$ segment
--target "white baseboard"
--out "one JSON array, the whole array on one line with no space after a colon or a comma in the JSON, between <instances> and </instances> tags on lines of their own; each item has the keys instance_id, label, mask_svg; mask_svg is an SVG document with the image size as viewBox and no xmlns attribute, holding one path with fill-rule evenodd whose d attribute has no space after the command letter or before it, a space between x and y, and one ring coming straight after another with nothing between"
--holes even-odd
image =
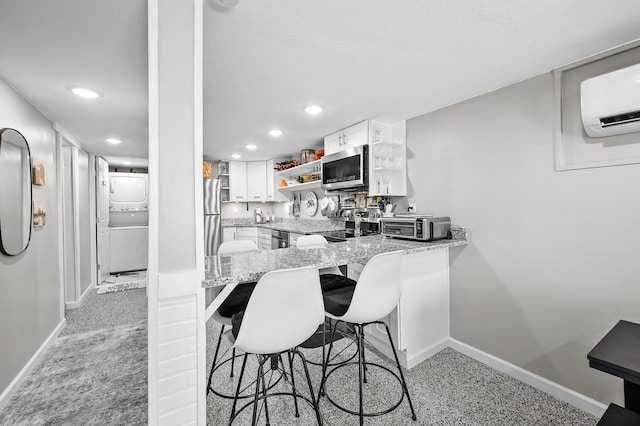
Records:
<instances>
[{"instance_id":1,"label":"white baseboard","mask_svg":"<svg viewBox=\"0 0 640 426\"><path fill-rule=\"evenodd\" d=\"M424 349L420 352L407 359L407 368L412 368L416 366L432 356L436 354L449 346L449 339L447 338L428 347Z\"/></svg>"},{"instance_id":2,"label":"white baseboard","mask_svg":"<svg viewBox=\"0 0 640 426\"><path fill-rule=\"evenodd\" d=\"M604 414L607 406L595 400L522 368L452 338L450 338L448 346L453 349L499 371L557 398L579 409L589 413L599 418Z\"/></svg>"},{"instance_id":3,"label":"white baseboard","mask_svg":"<svg viewBox=\"0 0 640 426\"><path fill-rule=\"evenodd\" d=\"M449 346L449 338L446 338L436 343L435 343L415 354L408 356L405 350L397 351L398 359L402 367L409 369L413 368L421 363ZM389 359L393 361L394 357L388 341L383 340L372 334L366 333L365 337L366 341L377 349L381 353Z\"/></svg>"},{"instance_id":4,"label":"white baseboard","mask_svg":"<svg viewBox=\"0 0 640 426\"><path fill-rule=\"evenodd\" d=\"M67 320L63 318L61 322L56 327L49 336L17 375L7 387L0 395L0 412L4 409L12 397L40 360L42 356L48 348L58 336L65 326Z\"/></svg>"},{"instance_id":5,"label":"white baseboard","mask_svg":"<svg viewBox=\"0 0 640 426\"><path fill-rule=\"evenodd\" d=\"M96 286L91 284L87 288L83 293L78 301L70 302L65 302L65 309L76 309L81 307L84 302L84 301L91 291L96 289Z\"/></svg>"}]
</instances>

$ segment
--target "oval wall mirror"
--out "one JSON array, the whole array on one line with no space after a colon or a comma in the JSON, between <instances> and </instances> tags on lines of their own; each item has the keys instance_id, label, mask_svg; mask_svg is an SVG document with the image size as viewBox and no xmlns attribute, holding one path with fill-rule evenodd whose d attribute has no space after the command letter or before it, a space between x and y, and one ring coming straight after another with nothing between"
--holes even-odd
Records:
<instances>
[{"instance_id":1,"label":"oval wall mirror","mask_svg":"<svg viewBox=\"0 0 640 426\"><path fill-rule=\"evenodd\" d=\"M23 252L27 247L30 241L32 222L32 178L30 150L27 141L21 133L13 129L5 128L0 130L0 253L9 256L14 256Z\"/></svg>"}]
</instances>

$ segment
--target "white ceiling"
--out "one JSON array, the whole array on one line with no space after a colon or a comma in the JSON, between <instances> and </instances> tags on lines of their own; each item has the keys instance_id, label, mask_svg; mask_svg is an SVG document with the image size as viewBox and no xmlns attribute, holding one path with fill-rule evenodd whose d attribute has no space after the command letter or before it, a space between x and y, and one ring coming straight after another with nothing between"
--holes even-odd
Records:
<instances>
[{"instance_id":1,"label":"white ceiling","mask_svg":"<svg viewBox=\"0 0 640 426\"><path fill-rule=\"evenodd\" d=\"M242 0L232 10L224 10L205 0L205 109L205 155L212 159L228 159L233 151L242 154L243 161L291 156L306 148L318 147L324 135L354 123L382 113L407 119L548 71L571 62L640 38L640 1L632 0L603 1L599 0L468 0L455 2L443 0ZM110 156L141 157L147 156L146 1L139 0L2 0L0 7L0 77L9 82L50 118L57 122L89 151ZM104 97L91 101L79 99L66 89L76 83L97 89ZM301 110L310 103L320 104L326 111L312 118ZM265 132L274 126L283 130L285 135L275 140ZM119 136L126 142L114 147L103 141L108 136ZM252 153L243 148L250 141L259 147Z\"/></svg>"},{"instance_id":2,"label":"white ceiling","mask_svg":"<svg viewBox=\"0 0 640 426\"><path fill-rule=\"evenodd\" d=\"M11 84L47 116L63 128L88 151L106 155L133 157L148 157L147 44L147 13L146 0L0 0L0 78ZM67 89L75 84L99 91L104 97L91 100L79 98ZM108 137L120 138L123 142L115 147L105 142Z\"/></svg>"}]
</instances>

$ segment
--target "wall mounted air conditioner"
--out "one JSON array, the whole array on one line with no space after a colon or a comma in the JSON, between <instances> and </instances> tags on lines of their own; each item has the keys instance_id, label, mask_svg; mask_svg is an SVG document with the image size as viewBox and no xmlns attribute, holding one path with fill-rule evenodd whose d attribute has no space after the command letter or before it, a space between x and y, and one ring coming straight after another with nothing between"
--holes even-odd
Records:
<instances>
[{"instance_id":1,"label":"wall mounted air conditioner","mask_svg":"<svg viewBox=\"0 0 640 426\"><path fill-rule=\"evenodd\" d=\"M640 132L640 64L632 66L585 80L581 84L581 111L583 124L588 137L601 137L636 132Z\"/></svg>"}]
</instances>

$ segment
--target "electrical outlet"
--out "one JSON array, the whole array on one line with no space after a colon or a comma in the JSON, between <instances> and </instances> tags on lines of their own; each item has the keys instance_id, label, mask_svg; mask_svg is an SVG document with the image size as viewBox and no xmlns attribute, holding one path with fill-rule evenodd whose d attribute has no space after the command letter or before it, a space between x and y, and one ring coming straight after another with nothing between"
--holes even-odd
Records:
<instances>
[{"instance_id":1,"label":"electrical outlet","mask_svg":"<svg viewBox=\"0 0 640 426\"><path fill-rule=\"evenodd\" d=\"M417 210L416 203L409 203L408 206L408 212L411 213L417 213Z\"/></svg>"},{"instance_id":2,"label":"electrical outlet","mask_svg":"<svg viewBox=\"0 0 640 426\"><path fill-rule=\"evenodd\" d=\"M233 205L232 209L234 213L236 213L240 210L239 209L237 205Z\"/></svg>"}]
</instances>

